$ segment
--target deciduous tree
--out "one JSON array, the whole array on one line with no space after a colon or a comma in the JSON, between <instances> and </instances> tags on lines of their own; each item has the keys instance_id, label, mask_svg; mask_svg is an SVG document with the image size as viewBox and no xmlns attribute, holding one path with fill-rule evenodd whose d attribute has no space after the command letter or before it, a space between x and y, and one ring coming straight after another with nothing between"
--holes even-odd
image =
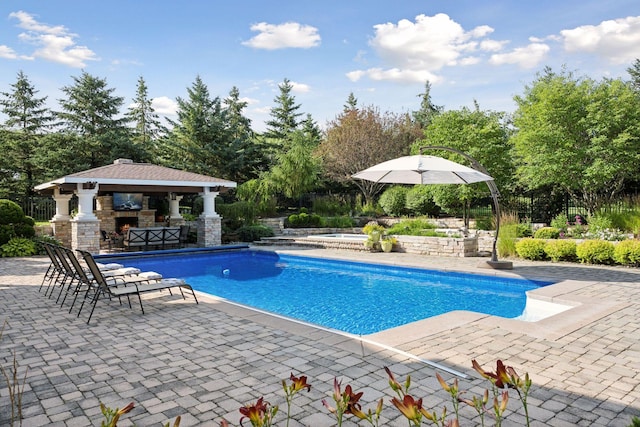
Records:
<instances>
[{"instance_id":1,"label":"deciduous tree","mask_svg":"<svg viewBox=\"0 0 640 427\"><path fill-rule=\"evenodd\" d=\"M605 79L598 81L577 76L563 70L559 75L547 68L533 83L525 88L524 94L516 97L518 109L513 120L518 130L513 140L518 158L518 175L525 186L533 190L548 185L562 188L577 202L583 205L591 213L612 200L620 193L626 181L636 178L640 170L640 100L630 84L618 79Z\"/></svg>"},{"instance_id":2,"label":"deciduous tree","mask_svg":"<svg viewBox=\"0 0 640 427\"><path fill-rule=\"evenodd\" d=\"M372 182L353 179L352 175L375 164L404 155L408 155L410 147L422 134L418 126L410 118L407 114L380 113L377 108L371 106L343 112L333 120L329 122L325 138L321 143L318 150L323 162L324 172L329 179L344 183L354 183L362 192L368 204L372 202L375 195L382 189L382 185Z\"/></svg>"}]
</instances>

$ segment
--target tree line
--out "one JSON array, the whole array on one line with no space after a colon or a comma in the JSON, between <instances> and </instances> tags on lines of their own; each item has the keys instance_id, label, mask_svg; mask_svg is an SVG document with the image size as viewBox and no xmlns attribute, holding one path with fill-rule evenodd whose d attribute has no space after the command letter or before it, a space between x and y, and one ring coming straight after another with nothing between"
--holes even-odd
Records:
<instances>
[{"instance_id":1,"label":"tree line","mask_svg":"<svg viewBox=\"0 0 640 427\"><path fill-rule=\"evenodd\" d=\"M185 98L177 97L177 118L163 122L152 106L144 78L140 76L131 105L124 111L125 98L114 95L106 80L84 72L63 89L57 112L47 108L47 97L39 97L37 89L23 72L0 95L0 109L6 118L0 126L0 197L21 201L33 195L34 185L71 173L112 163L116 158L128 158L237 181L239 186L236 196L261 205L278 196L294 201L309 192L360 192L367 203L373 204L383 187L379 184L354 180L351 175L374 164L400 156L418 153L423 146L447 146L465 152L478 160L495 179L503 197L537 193L549 196L567 194L591 213L638 187L640 163L640 59L628 67L629 79L602 78L597 80L563 68L558 72L546 67L514 99L518 108L513 114L482 109L475 99L473 108L446 110L432 102L430 82L426 82L418 110L406 113L382 112L378 106L362 106L351 92L340 112L321 129L310 114L305 114L293 95L291 82L287 78L281 83L264 132L254 131L238 88L234 86L225 97L213 96L199 75L187 89ZM484 185L432 186L431 196L440 207L467 205L488 194ZM450 152L426 152L463 163L466 161Z\"/></svg>"}]
</instances>

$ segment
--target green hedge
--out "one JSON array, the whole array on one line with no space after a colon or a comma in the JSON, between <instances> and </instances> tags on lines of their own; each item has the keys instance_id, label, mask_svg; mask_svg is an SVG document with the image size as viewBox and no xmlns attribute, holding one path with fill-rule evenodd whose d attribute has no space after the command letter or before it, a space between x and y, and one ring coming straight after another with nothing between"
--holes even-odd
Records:
<instances>
[{"instance_id":1,"label":"green hedge","mask_svg":"<svg viewBox=\"0 0 640 427\"><path fill-rule=\"evenodd\" d=\"M518 255L522 258L530 260L544 260L546 257L545 249L546 241L541 239L529 238L524 238L516 243L516 251Z\"/></svg>"},{"instance_id":2,"label":"green hedge","mask_svg":"<svg viewBox=\"0 0 640 427\"><path fill-rule=\"evenodd\" d=\"M545 243L544 251L548 258L555 262L562 261L575 261L576 257L576 242L573 240L550 240Z\"/></svg>"},{"instance_id":3,"label":"green hedge","mask_svg":"<svg viewBox=\"0 0 640 427\"><path fill-rule=\"evenodd\" d=\"M619 264L629 266L640 266L640 240L625 240L620 242L616 245L614 250L613 257L614 261Z\"/></svg>"},{"instance_id":4,"label":"green hedge","mask_svg":"<svg viewBox=\"0 0 640 427\"><path fill-rule=\"evenodd\" d=\"M552 227L543 227L539 229L534 233L534 237L538 239L558 239L560 236L560 231L558 228Z\"/></svg>"},{"instance_id":5,"label":"green hedge","mask_svg":"<svg viewBox=\"0 0 640 427\"><path fill-rule=\"evenodd\" d=\"M614 260L614 244L608 241L598 240L587 240L578 244L576 248L576 256L580 262L590 264L611 264Z\"/></svg>"}]
</instances>

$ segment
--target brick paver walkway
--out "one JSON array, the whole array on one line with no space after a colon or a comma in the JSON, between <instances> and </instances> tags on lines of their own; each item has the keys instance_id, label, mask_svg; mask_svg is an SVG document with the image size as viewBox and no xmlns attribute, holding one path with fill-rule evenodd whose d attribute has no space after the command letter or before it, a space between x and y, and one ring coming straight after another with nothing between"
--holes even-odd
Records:
<instances>
[{"instance_id":1,"label":"brick paver walkway","mask_svg":"<svg viewBox=\"0 0 640 427\"><path fill-rule=\"evenodd\" d=\"M294 401L292 426L332 426L336 421L321 404L322 399L330 400L334 376L363 393L363 408L372 408L382 396L385 400L380 426L407 426L407 422L389 402L392 396L383 367L388 365L400 381L411 374L413 395L424 398L424 407L439 412L451 403L436 381L434 368L415 358L430 360L469 376L458 380L462 389L471 390L465 396L479 395L487 385L469 366L475 357L483 366L494 369L498 357L521 373L529 372L534 382L529 402L533 426L626 426L640 411L640 271L633 269L515 261L512 273L496 272L476 269L479 259L448 259L399 254L359 254L326 250L286 250L291 253L379 261L432 268L566 280L541 292L543 298L581 306L557 316L533 324L468 313L452 313L367 337L367 342L266 315L202 296L200 304L166 295L145 295L145 316L135 305L133 309L115 303L99 305L89 326L83 311L80 320L37 291L48 263L46 258L0 259L0 322L8 321L0 345L0 366L10 369L15 351L20 377L28 367L23 402L23 426L84 426L101 424L100 401L111 407L123 407L132 400L136 406L118 425L157 426L182 416L182 426L203 425L216 427L224 416L232 425L239 425L239 407L262 396L281 407L277 425L284 425L286 409L281 382L291 374L308 376L312 391L301 393ZM516 394L512 392L505 426L522 425L524 420ZM9 424L10 408L6 384L0 380L0 426ZM480 425L471 408L461 408L461 426ZM449 383L454 376L439 370Z\"/></svg>"}]
</instances>

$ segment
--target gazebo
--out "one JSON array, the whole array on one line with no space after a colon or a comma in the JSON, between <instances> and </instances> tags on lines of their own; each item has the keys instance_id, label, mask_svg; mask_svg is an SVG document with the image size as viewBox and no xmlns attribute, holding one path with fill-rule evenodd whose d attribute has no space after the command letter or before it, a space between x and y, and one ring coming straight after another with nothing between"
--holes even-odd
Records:
<instances>
[{"instance_id":1,"label":"gazebo","mask_svg":"<svg viewBox=\"0 0 640 427\"><path fill-rule=\"evenodd\" d=\"M83 171L65 176L36 186L35 190L42 194L51 195L56 203L56 214L51 220L56 238L70 247L96 253L100 251L101 229L107 232L120 231L121 226L142 227L151 227L155 225L156 209L149 209L149 198L153 195L161 195L169 200L169 215L172 225L179 225L185 222L179 211L179 203L185 194L199 194L203 197L204 209L197 221L198 235L198 246L206 247L221 245L221 217L215 210L215 197L222 191L236 187L236 182L147 163L136 163L128 159L116 159L113 164ZM78 213L72 218L70 214L69 203L74 194L78 199Z\"/></svg>"}]
</instances>

